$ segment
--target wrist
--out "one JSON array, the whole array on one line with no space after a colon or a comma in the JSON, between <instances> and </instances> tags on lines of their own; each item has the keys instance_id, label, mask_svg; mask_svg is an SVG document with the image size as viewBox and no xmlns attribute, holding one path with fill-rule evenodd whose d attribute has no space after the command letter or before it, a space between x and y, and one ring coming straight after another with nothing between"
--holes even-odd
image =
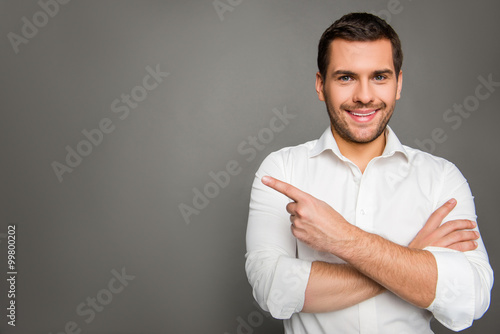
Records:
<instances>
[{"instance_id":1,"label":"wrist","mask_svg":"<svg viewBox=\"0 0 500 334\"><path fill-rule=\"evenodd\" d=\"M340 229L338 234L334 237L329 250L330 253L342 259L347 262L358 252L358 247L364 247L362 243L365 243L366 235L370 234L355 226L351 224L346 221L344 226Z\"/></svg>"}]
</instances>

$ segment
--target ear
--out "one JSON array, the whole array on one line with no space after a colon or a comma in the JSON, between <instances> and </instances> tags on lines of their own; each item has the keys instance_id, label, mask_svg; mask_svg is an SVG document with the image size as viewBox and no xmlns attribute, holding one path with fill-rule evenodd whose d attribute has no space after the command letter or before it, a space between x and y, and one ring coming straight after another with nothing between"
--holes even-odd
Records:
<instances>
[{"instance_id":1,"label":"ear","mask_svg":"<svg viewBox=\"0 0 500 334\"><path fill-rule=\"evenodd\" d=\"M400 71L398 77L397 83L397 87L396 100L399 100L401 95L402 86L403 80L403 75L402 71Z\"/></svg>"},{"instance_id":2,"label":"ear","mask_svg":"<svg viewBox=\"0 0 500 334\"><path fill-rule=\"evenodd\" d=\"M319 100L324 101L325 101L324 92L324 82L320 72L317 72L316 75L316 81L315 85Z\"/></svg>"}]
</instances>

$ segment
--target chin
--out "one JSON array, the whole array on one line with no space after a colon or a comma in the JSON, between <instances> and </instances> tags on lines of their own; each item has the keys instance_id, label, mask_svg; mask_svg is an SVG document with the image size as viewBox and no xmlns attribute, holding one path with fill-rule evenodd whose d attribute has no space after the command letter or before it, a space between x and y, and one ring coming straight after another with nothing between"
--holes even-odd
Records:
<instances>
[{"instance_id":1,"label":"chin","mask_svg":"<svg viewBox=\"0 0 500 334\"><path fill-rule=\"evenodd\" d=\"M356 143L365 144L372 142L378 138L384 132L383 130L379 133L378 129L374 129L374 130L368 132L360 133L356 133L350 132L349 135L349 140Z\"/></svg>"}]
</instances>

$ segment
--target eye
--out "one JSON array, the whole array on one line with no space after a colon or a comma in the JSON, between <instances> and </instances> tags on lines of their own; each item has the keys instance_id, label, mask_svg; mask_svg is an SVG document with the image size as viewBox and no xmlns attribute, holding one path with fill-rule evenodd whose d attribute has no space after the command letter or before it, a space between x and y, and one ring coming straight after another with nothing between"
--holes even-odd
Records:
<instances>
[{"instance_id":1,"label":"eye","mask_svg":"<svg viewBox=\"0 0 500 334\"><path fill-rule=\"evenodd\" d=\"M346 82L350 81L351 79L352 81L352 77L345 75L344 76L340 76L339 79L339 81Z\"/></svg>"},{"instance_id":2,"label":"eye","mask_svg":"<svg viewBox=\"0 0 500 334\"><path fill-rule=\"evenodd\" d=\"M375 81L382 81L387 78L385 77L387 76L381 75L376 75L374 78Z\"/></svg>"}]
</instances>

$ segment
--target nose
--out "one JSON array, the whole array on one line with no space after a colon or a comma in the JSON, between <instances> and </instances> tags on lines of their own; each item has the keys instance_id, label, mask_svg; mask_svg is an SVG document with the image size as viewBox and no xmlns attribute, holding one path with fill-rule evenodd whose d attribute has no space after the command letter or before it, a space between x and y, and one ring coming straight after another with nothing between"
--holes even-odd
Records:
<instances>
[{"instance_id":1,"label":"nose","mask_svg":"<svg viewBox=\"0 0 500 334\"><path fill-rule=\"evenodd\" d=\"M353 97L353 102L358 103L369 104L367 103L373 102L374 99L372 90L370 86L369 82L362 80L364 81L359 81L354 92Z\"/></svg>"}]
</instances>

